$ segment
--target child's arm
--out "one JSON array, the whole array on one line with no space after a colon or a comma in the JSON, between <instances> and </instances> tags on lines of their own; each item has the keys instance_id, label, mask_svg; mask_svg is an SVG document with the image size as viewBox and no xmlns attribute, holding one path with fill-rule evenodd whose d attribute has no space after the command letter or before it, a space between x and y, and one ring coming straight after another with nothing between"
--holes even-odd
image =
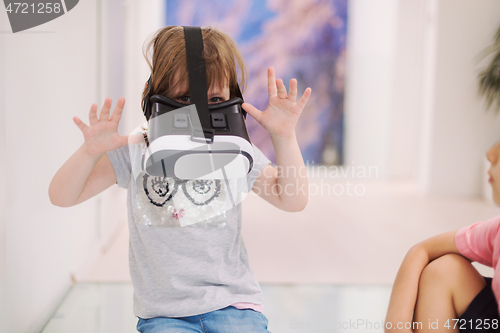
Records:
<instances>
[{"instance_id":1,"label":"child's arm","mask_svg":"<svg viewBox=\"0 0 500 333\"><path fill-rule=\"evenodd\" d=\"M390 299L386 322L391 322L393 329L389 330L385 332L393 332L398 322L404 323L411 322L416 302L420 276L425 267L433 260L450 253L460 254L455 244L455 236L457 231L452 231L435 236L419 243L415 245L410 249L405 257L397 274L393 287ZM403 332L412 332L412 329L408 330L402 329Z\"/></svg>"},{"instance_id":2,"label":"child's arm","mask_svg":"<svg viewBox=\"0 0 500 333\"><path fill-rule=\"evenodd\" d=\"M125 100L120 98L110 118L111 99L107 98L101 110L100 118L97 117L97 105L93 104L89 113L90 126L85 125L78 117L72 118L84 135L85 142L64 164L54 176L49 187L49 195L51 202L55 205L65 207L76 205L96 195L116 182L116 175L106 152L116 149L128 143L128 136L119 136L117 131Z\"/></svg>"},{"instance_id":3,"label":"child's arm","mask_svg":"<svg viewBox=\"0 0 500 333\"><path fill-rule=\"evenodd\" d=\"M294 78L290 82L290 91L288 95L284 84L281 79L276 80L274 70L271 66L268 70L268 81L269 103L266 111L261 112L248 103L243 103L243 108L270 133L276 156L277 169L269 165L263 169L256 181L253 190L260 196L275 206L286 211L299 211L305 208L308 200L308 185L307 174L301 152L296 139L295 127L299 117L311 93L311 88L307 88L301 98L297 102L297 82Z\"/></svg>"}]
</instances>

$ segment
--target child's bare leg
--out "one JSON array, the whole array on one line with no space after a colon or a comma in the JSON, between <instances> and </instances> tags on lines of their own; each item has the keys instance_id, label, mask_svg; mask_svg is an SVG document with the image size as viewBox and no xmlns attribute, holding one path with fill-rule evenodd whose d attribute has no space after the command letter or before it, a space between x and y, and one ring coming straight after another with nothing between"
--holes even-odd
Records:
<instances>
[{"instance_id":1,"label":"child's bare leg","mask_svg":"<svg viewBox=\"0 0 500 333\"><path fill-rule=\"evenodd\" d=\"M420 330L414 324L415 332L445 332L450 333L459 331L458 328L453 329L455 322L451 319L460 317L465 311L474 298L483 288L486 284L484 279L471 264L468 260L461 256L456 254L448 254L433 261L425 268L420 277L418 296L414 314L414 323L422 323ZM429 323L437 322L438 320L438 329L435 327L429 327ZM451 327L449 328L443 326L448 319Z\"/></svg>"}]
</instances>

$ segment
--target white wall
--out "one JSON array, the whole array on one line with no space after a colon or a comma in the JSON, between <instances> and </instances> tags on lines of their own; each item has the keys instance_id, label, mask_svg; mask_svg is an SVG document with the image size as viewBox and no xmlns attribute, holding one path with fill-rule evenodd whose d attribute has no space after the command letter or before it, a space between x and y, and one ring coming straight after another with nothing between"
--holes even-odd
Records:
<instances>
[{"instance_id":1,"label":"white wall","mask_svg":"<svg viewBox=\"0 0 500 333\"><path fill-rule=\"evenodd\" d=\"M400 179L416 179L418 171L418 154L421 111L422 59L422 38L424 2L416 0L380 0L374 1L350 0L348 14L346 94L345 99L345 136L346 165L351 164L378 167L380 178L385 180Z\"/></svg>"},{"instance_id":2,"label":"white wall","mask_svg":"<svg viewBox=\"0 0 500 333\"><path fill-rule=\"evenodd\" d=\"M5 34L0 34L0 156L3 156L0 159L0 322L5 323L4 329L8 332L11 332L10 323L7 319L6 278L6 205L7 192L6 189L6 161L5 157L6 149L5 110L5 77L4 73L6 68L5 63ZM4 16L0 16L0 30L6 29Z\"/></svg>"},{"instance_id":3,"label":"white wall","mask_svg":"<svg viewBox=\"0 0 500 333\"><path fill-rule=\"evenodd\" d=\"M431 4L428 14L435 19L430 23L428 35L435 36L428 44L435 54L423 69L430 80L433 87L424 88L425 111L426 116L420 137L428 139L423 141L422 154L426 157L420 171L419 184L426 193L474 196L480 194L481 181L484 171L483 163L486 150L499 138L500 119L492 112L486 113L483 99L478 97L477 89L478 83L477 77L479 70L487 64L478 65L478 56L487 46L491 45L494 34L500 25L500 2L496 0L470 1L465 0L430 0Z\"/></svg>"},{"instance_id":4,"label":"white wall","mask_svg":"<svg viewBox=\"0 0 500 333\"><path fill-rule=\"evenodd\" d=\"M353 161L355 165L372 166L377 166L383 179L389 175L390 133L393 89L394 83L394 65L396 49L397 27L397 0L380 0L376 1L350 0L348 11L347 48L347 63L345 105L345 164L350 165Z\"/></svg>"},{"instance_id":5,"label":"white wall","mask_svg":"<svg viewBox=\"0 0 500 333\"><path fill-rule=\"evenodd\" d=\"M352 0L349 4L349 14L345 110L346 116L346 163L378 166L381 178L386 180L405 179L415 181L423 193L451 195L478 196L481 192L482 179L484 175L484 156L487 149L500 138L498 131L500 120L493 112L485 112L484 100L477 95L478 71L487 64L484 60L479 66L479 54L492 43L492 38L500 24L500 2L493 0L476 2L465 0L382 0L374 1Z\"/></svg>"},{"instance_id":6,"label":"white wall","mask_svg":"<svg viewBox=\"0 0 500 333\"><path fill-rule=\"evenodd\" d=\"M51 178L62 164L82 143L82 135L72 121L74 115L87 119L90 105L96 101L97 92L96 1L82 1L71 11L57 19L28 31L14 34L2 34L5 44L2 62L5 83L4 98L2 142L5 182L1 194L6 197L5 205L6 247L6 256L8 319L11 326L8 332L36 332L42 327L70 286L73 269L82 265L98 243L95 218L98 213L94 199L77 207L66 209L55 207L50 203L47 192ZM5 12L0 10L3 21L2 31L10 31Z\"/></svg>"},{"instance_id":7,"label":"white wall","mask_svg":"<svg viewBox=\"0 0 500 333\"><path fill-rule=\"evenodd\" d=\"M46 322L72 283L72 278L78 279L86 274L126 220L125 200L126 192L115 187L100 195L78 206L64 209L51 205L47 192L50 181L57 170L64 162L83 142L82 134L71 120L76 115L88 123L88 111L93 102L101 106L105 97L112 97L114 101L123 96L127 101L120 132L124 135L143 121L140 106L140 94L149 74L141 53L144 38L162 26L165 8L160 0L141 1L107 0L80 1L75 8L60 18L24 32L0 34L0 74L0 104L1 108L0 121L0 194L0 286L8 286L5 298L0 287L0 306L8 304L8 314L0 310L8 321L2 320L2 327L9 332L38 332ZM11 31L5 11L0 11L1 31Z\"/></svg>"},{"instance_id":8,"label":"white wall","mask_svg":"<svg viewBox=\"0 0 500 333\"><path fill-rule=\"evenodd\" d=\"M388 174L391 179L416 179L418 174L419 146L419 135L421 123L422 95L423 38L425 6L425 1L406 0L397 2L397 16L395 58L393 63L394 69L392 92L392 103L390 113L390 122L388 168Z\"/></svg>"}]
</instances>

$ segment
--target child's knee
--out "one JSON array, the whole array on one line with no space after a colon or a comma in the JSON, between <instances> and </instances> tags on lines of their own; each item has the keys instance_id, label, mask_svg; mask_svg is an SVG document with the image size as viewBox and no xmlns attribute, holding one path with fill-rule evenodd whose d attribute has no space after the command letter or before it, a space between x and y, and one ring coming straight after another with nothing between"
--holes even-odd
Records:
<instances>
[{"instance_id":1,"label":"child's knee","mask_svg":"<svg viewBox=\"0 0 500 333\"><path fill-rule=\"evenodd\" d=\"M470 303L483 287L486 283L484 279L474 267L469 260L457 254L447 254L429 263L423 271L420 279L419 288L419 293L431 294L435 297L447 297L451 300L455 313L459 316L464 312Z\"/></svg>"},{"instance_id":2,"label":"child's knee","mask_svg":"<svg viewBox=\"0 0 500 333\"><path fill-rule=\"evenodd\" d=\"M474 269L469 261L463 257L457 254L448 254L438 258L434 260L426 266L422 273L421 278L421 282L433 281L437 283L442 282L452 283L455 280L465 272L471 269Z\"/></svg>"}]
</instances>

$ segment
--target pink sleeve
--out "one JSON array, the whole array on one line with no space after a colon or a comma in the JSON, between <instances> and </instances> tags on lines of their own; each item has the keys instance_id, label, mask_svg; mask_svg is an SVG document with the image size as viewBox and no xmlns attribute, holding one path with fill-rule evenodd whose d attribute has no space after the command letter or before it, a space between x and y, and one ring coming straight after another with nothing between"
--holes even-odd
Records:
<instances>
[{"instance_id":1,"label":"pink sleeve","mask_svg":"<svg viewBox=\"0 0 500 333\"><path fill-rule=\"evenodd\" d=\"M459 230L455 237L455 243L457 248L461 254L469 259L494 268L494 274L492 282L492 288L498 304L500 304L500 267L499 263L500 253L500 232L499 234L500 217L497 217L483 222L479 222Z\"/></svg>"},{"instance_id":2,"label":"pink sleeve","mask_svg":"<svg viewBox=\"0 0 500 333\"><path fill-rule=\"evenodd\" d=\"M476 261L487 266L492 267L496 266L496 260L494 260L495 254L495 241L497 238L500 221L500 217L497 217L483 222L479 222L461 229L456 233L455 240L456 247L462 255L473 261Z\"/></svg>"}]
</instances>

